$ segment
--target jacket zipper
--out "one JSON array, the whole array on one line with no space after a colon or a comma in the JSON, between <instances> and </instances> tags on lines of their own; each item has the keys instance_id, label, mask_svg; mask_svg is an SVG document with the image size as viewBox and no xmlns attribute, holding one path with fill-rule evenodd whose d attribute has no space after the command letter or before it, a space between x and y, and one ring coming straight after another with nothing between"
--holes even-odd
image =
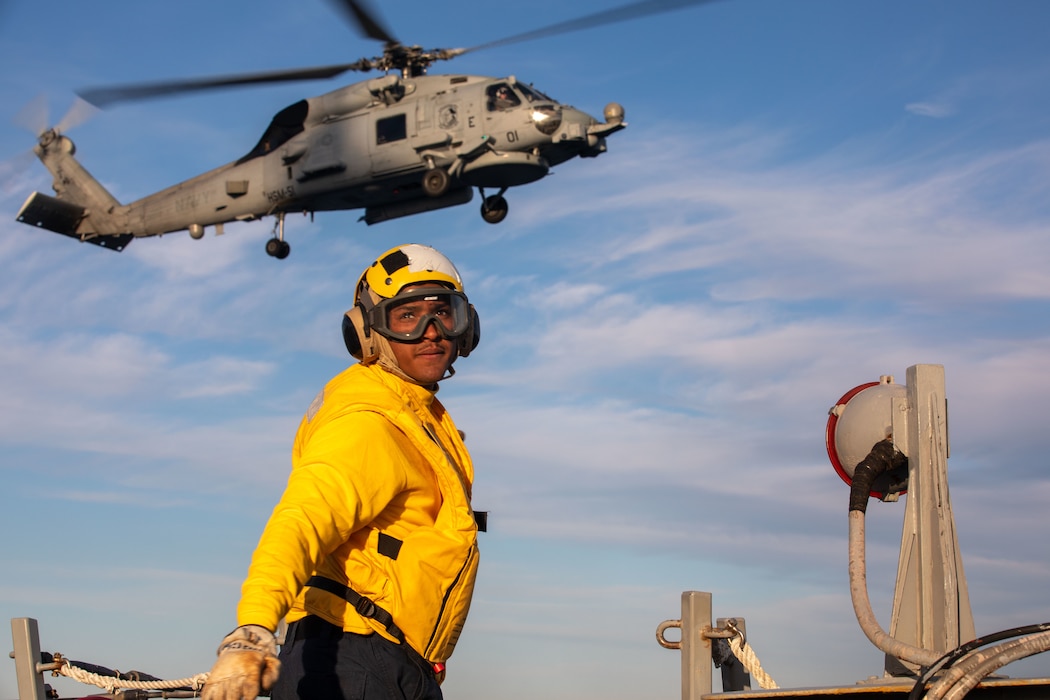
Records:
<instances>
[{"instance_id":1,"label":"jacket zipper","mask_svg":"<svg viewBox=\"0 0 1050 700\"><path fill-rule=\"evenodd\" d=\"M452 583L445 593L434 628L433 629L424 654L425 658L429 658L437 633L442 626L448 602L453 592L457 590L464 574L475 558L477 548L476 543L472 543L467 556L463 564Z\"/></svg>"}]
</instances>

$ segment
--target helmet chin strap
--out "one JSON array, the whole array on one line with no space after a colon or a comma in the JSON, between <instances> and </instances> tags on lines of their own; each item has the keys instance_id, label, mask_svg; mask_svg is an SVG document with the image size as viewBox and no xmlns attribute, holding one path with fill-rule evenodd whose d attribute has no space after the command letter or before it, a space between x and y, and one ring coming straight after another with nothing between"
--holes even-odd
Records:
<instances>
[{"instance_id":1,"label":"helmet chin strap","mask_svg":"<svg viewBox=\"0 0 1050 700\"><path fill-rule=\"evenodd\" d=\"M436 388L436 382L432 384L424 384L406 374L399 366L388 339L377 333L373 332L372 344L376 352L371 359L365 359L364 364L377 363L388 371L410 383L426 387L432 386ZM455 374L454 368L450 365L445 375L436 381L440 382L451 377Z\"/></svg>"}]
</instances>

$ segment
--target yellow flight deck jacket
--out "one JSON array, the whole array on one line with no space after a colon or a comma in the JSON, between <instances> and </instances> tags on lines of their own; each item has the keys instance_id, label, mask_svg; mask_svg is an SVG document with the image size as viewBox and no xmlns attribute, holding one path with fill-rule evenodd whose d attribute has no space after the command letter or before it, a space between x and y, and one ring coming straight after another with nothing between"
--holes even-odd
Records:
<instances>
[{"instance_id":1,"label":"yellow flight deck jacket","mask_svg":"<svg viewBox=\"0 0 1050 700\"><path fill-rule=\"evenodd\" d=\"M290 623L312 613L353 633L379 633L398 642L380 622L360 615L345 598L305 583L315 574L348 586L390 614L409 645L430 662L444 662L453 651L469 609L478 564L477 528L470 502L473 467L458 430L433 391L405 381L377 365L355 364L331 380L315 399L301 423L294 444L290 479L264 530L249 567L237 613L239 625L258 624L274 631L284 614Z\"/></svg>"}]
</instances>

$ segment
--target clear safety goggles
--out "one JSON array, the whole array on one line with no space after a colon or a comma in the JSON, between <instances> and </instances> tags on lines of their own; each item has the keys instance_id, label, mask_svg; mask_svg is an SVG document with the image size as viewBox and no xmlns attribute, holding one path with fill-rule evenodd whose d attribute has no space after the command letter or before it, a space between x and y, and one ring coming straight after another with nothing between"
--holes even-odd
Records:
<instances>
[{"instance_id":1,"label":"clear safety goggles","mask_svg":"<svg viewBox=\"0 0 1050 700\"><path fill-rule=\"evenodd\" d=\"M391 299L383 300L368 312L369 325L372 329L390 340L405 342L417 341L423 337L428 326L432 324L445 339L455 339L466 333L470 323L470 306L466 296L459 291L424 287L404 292Z\"/></svg>"}]
</instances>

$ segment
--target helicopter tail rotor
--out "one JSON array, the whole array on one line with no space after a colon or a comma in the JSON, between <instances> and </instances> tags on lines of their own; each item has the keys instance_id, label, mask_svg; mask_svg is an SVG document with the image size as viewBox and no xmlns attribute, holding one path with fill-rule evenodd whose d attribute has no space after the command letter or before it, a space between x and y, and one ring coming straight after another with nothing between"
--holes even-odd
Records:
<instances>
[{"instance_id":1,"label":"helicopter tail rotor","mask_svg":"<svg viewBox=\"0 0 1050 700\"><path fill-rule=\"evenodd\" d=\"M24 105L12 118L12 122L17 126L31 132L39 144L44 145L52 143L61 134L87 121L97 111L92 105L77 97L62 118L52 126L50 122L48 98L43 92ZM26 188L26 174L37 157L33 149L27 149L0 164L0 195L9 195Z\"/></svg>"},{"instance_id":2,"label":"helicopter tail rotor","mask_svg":"<svg viewBox=\"0 0 1050 700\"><path fill-rule=\"evenodd\" d=\"M24 105L15 115L12 120L14 124L32 133L38 137L49 127L49 109L46 95L42 93Z\"/></svg>"},{"instance_id":3,"label":"helicopter tail rotor","mask_svg":"<svg viewBox=\"0 0 1050 700\"><path fill-rule=\"evenodd\" d=\"M42 93L22 107L13 118L15 124L31 132L39 139L43 138L48 132L64 133L82 124L95 115L98 111L92 104L77 96L63 117L53 126L50 122L47 96Z\"/></svg>"},{"instance_id":4,"label":"helicopter tail rotor","mask_svg":"<svg viewBox=\"0 0 1050 700\"><path fill-rule=\"evenodd\" d=\"M70 107L54 128L58 133L64 133L84 123L98 113L99 109L77 95Z\"/></svg>"}]
</instances>

